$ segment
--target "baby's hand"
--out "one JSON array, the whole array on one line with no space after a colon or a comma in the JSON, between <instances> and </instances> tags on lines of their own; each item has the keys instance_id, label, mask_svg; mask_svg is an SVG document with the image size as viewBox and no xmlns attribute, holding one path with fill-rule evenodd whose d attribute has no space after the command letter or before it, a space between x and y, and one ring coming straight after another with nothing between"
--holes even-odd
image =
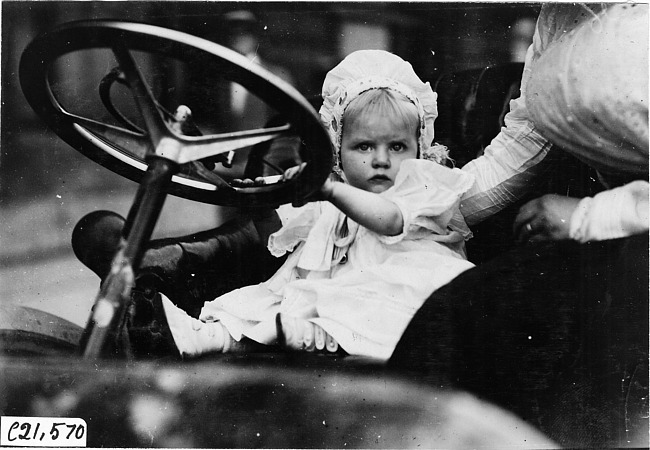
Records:
<instances>
[{"instance_id":1,"label":"baby's hand","mask_svg":"<svg viewBox=\"0 0 650 450\"><path fill-rule=\"evenodd\" d=\"M331 176L329 176L325 181L321 187L319 195L319 199L321 200L325 200L329 201L330 200L332 196L332 192L334 188L335 181L332 180Z\"/></svg>"},{"instance_id":2,"label":"baby's hand","mask_svg":"<svg viewBox=\"0 0 650 450\"><path fill-rule=\"evenodd\" d=\"M263 177L256 177L254 180L250 178L240 179L233 179L231 182L232 185L236 187L250 187L261 186L266 184L266 179Z\"/></svg>"},{"instance_id":3,"label":"baby's hand","mask_svg":"<svg viewBox=\"0 0 650 450\"><path fill-rule=\"evenodd\" d=\"M320 190L313 195L306 199L304 199L299 202L294 202L291 204L295 207L299 207L302 206L311 201L328 200L331 196L331 194L334 182L328 177L322 185ZM296 177L303 170L307 163L303 163L301 164L290 168L285 171L282 180L287 181L292 179Z\"/></svg>"},{"instance_id":4,"label":"baby's hand","mask_svg":"<svg viewBox=\"0 0 650 450\"><path fill-rule=\"evenodd\" d=\"M297 176L304 168L306 165L306 163L301 163L300 165L292 167L286 170L285 171L282 177L282 181L287 181L291 180Z\"/></svg>"}]
</instances>

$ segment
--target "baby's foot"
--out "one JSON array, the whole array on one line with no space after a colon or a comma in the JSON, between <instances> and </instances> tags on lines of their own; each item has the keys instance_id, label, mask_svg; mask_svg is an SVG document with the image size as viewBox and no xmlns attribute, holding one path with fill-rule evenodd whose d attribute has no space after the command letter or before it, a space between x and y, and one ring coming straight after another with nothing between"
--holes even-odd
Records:
<instances>
[{"instance_id":1,"label":"baby's foot","mask_svg":"<svg viewBox=\"0 0 650 450\"><path fill-rule=\"evenodd\" d=\"M276 317L276 324L278 339L278 344L282 347L292 350L314 352L324 352L335 353L340 349L337 341L319 326L307 320L295 318L278 313Z\"/></svg>"},{"instance_id":2,"label":"baby's foot","mask_svg":"<svg viewBox=\"0 0 650 450\"><path fill-rule=\"evenodd\" d=\"M233 340L229 333L220 322L204 322L190 316L184 311L177 307L167 298L163 296L162 303L170 330L177 348L183 357L194 357L206 353L221 352L225 353L229 351Z\"/></svg>"}]
</instances>

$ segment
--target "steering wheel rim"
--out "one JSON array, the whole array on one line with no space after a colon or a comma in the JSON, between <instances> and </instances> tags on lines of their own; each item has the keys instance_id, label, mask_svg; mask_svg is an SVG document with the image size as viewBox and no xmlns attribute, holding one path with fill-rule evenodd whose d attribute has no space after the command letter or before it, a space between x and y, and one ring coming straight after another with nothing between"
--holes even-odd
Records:
<instances>
[{"instance_id":1,"label":"steering wheel rim","mask_svg":"<svg viewBox=\"0 0 650 450\"><path fill-rule=\"evenodd\" d=\"M182 32L148 24L107 20L86 20L67 23L41 35L32 41L22 54L19 70L20 83L27 101L41 119L63 140L89 158L112 171L139 183L147 168L146 160L152 153L136 155L129 149L121 146L119 142L129 142L126 128L112 127L104 134L97 131L92 120L68 112L56 98L50 85L49 69L58 58L76 51L91 49L111 49L116 56L119 52L141 51L185 61L195 58L208 57L223 69L220 78L242 85L280 113L287 121L292 132L299 135L306 149L306 165L299 175L290 181L270 185L235 187L194 178L179 174L174 176L168 193L200 202L228 206L275 206L305 199L317 191L330 173L332 162L332 147L328 136L316 112L309 103L296 89L258 65L252 65L246 57L213 42ZM188 139L171 134L172 140L179 141L183 152ZM146 126L147 139L159 132ZM117 132L119 143L112 142L110 137ZM272 132L259 130L263 136ZM99 124L99 129L104 129L106 124ZM189 162L175 160L181 165Z\"/></svg>"}]
</instances>

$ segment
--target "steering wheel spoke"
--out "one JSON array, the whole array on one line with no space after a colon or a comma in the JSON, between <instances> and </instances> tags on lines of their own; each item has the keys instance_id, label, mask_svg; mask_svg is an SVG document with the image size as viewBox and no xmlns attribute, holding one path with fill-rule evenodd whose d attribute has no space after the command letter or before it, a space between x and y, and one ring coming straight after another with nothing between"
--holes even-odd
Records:
<instances>
[{"instance_id":1,"label":"steering wheel spoke","mask_svg":"<svg viewBox=\"0 0 650 450\"><path fill-rule=\"evenodd\" d=\"M287 125L278 127L254 130L249 130L222 134L197 137L184 137L180 138L185 144L183 154L179 162L182 163L204 159L229 152L243 149L258 144L270 141L277 138L288 135L290 130L290 125Z\"/></svg>"},{"instance_id":2,"label":"steering wheel spoke","mask_svg":"<svg viewBox=\"0 0 650 450\"><path fill-rule=\"evenodd\" d=\"M128 84L122 71L119 66L112 69L101 81L99 85L99 95L102 102L107 111L124 126L128 129L132 131L144 133L144 132L115 108L111 99L111 86L116 82L128 87Z\"/></svg>"},{"instance_id":3,"label":"steering wheel spoke","mask_svg":"<svg viewBox=\"0 0 650 450\"><path fill-rule=\"evenodd\" d=\"M209 170L200 162L192 161L186 165L187 169L184 171L186 175L192 176L198 178L215 185L217 189L233 189L231 185L225 180L213 171Z\"/></svg>"},{"instance_id":4,"label":"steering wheel spoke","mask_svg":"<svg viewBox=\"0 0 650 450\"><path fill-rule=\"evenodd\" d=\"M66 114L78 129L80 133L85 134L89 139L98 138L107 143L112 143L114 147L126 151L131 154L144 161L148 155L155 153L151 142L147 135L80 116L66 112Z\"/></svg>"},{"instance_id":5,"label":"steering wheel spoke","mask_svg":"<svg viewBox=\"0 0 650 450\"><path fill-rule=\"evenodd\" d=\"M145 125L154 148L157 147L163 138L170 135L171 131L168 127L163 116L159 110L151 90L142 75L128 49L120 42L112 48L128 85L133 94L134 100L145 123Z\"/></svg>"}]
</instances>

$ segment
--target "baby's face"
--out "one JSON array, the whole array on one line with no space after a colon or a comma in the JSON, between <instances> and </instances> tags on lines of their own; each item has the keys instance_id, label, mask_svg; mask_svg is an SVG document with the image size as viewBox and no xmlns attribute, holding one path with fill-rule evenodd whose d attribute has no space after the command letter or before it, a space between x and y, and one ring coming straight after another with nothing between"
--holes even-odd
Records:
<instances>
[{"instance_id":1,"label":"baby's face","mask_svg":"<svg viewBox=\"0 0 650 450\"><path fill-rule=\"evenodd\" d=\"M341 165L348 181L351 185L369 192L380 193L392 187L402 162L407 159L413 159L417 157L417 123L407 124L388 115L362 114L357 117L347 120L343 129L341 143Z\"/></svg>"}]
</instances>

